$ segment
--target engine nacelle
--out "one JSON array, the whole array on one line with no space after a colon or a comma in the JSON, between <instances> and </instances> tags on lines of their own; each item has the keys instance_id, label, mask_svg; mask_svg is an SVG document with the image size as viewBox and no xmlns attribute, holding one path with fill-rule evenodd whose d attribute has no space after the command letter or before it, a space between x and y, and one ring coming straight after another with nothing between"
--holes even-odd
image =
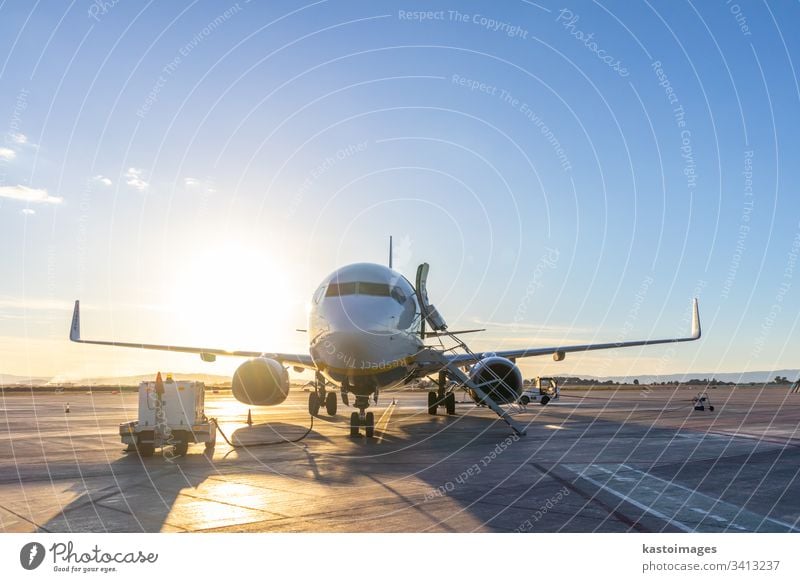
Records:
<instances>
[{"instance_id":1,"label":"engine nacelle","mask_svg":"<svg viewBox=\"0 0 800 582\"><path fill-rule=\"evenodd\" d=\"M288 371L277 361L267 358L257 358L249 360L238 367L233 376L232 385L232 394L237 400L250 405L270 406L279 404L287 398L289 391L289 382Z\"/></svg>"},{"instance_id":2,"label":"engine nacelle","mask_svg":"<svg viewBox=\"0 0 800 582\"><path fill-rule=\"evenodd\" d=\"M521 372L517 365L508 359L497 356L490 356L481 360L471 368L469 375L471 380L482 385L482 390L493 400L499 404L506 404L516 401L523 389L523 380ZM476 394L470 389L471 397L478 403L482 403Z\"/></svg>"}]
</instances>

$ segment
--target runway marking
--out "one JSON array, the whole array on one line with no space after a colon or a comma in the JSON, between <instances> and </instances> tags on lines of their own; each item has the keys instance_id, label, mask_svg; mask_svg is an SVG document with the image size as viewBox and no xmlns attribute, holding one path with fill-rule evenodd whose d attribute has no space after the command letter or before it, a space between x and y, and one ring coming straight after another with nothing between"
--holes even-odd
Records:
<instances>
[{"instance_id":1,"label":"runway marking","mask_svg":"<svg viewBox=\"0 0 800 582\"><path fill-rule=\"evenodd\" d=\"M394 409L398 407L397 403L392 403L384 412L380 419L376 424L376 432L379 432L380 434L376 440L377 443L380 443L383 439L387 430L389 421L393 413ZM379 428L383 422L383 428Z\"/></svg>"},{"instance_id":2,"label":"runway marking","mask_svg":"<svg viewBox=\"0 0 800 582\"><path fill-rule=\"evenodd\" d=\"M701 531L723 531L727 529L742 531L758 531L766 525L771 526L769 531L800 531L798 527L777 519L763 516L671 481L666 480L623 464L608 464L572 465L568 464L564 466L601 489L686 532Z\"/></svg>"}]
</instances>

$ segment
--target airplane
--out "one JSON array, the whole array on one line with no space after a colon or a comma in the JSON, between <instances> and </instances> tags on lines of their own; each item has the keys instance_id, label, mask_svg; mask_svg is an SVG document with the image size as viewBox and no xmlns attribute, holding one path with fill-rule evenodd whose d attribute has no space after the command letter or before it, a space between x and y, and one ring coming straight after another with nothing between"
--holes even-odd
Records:
<instances>
[{"instance_id":1,"label":"airplane","mask_svg":"<svg viewBox=\"0 0 800 582\"><path fill-rule=\"evenodd\" d=\"M391 240L388 266L371 263L356 263L339 268L323 279L313 294L308 321L308 355L257 351L231 351L222 349L81 339L80 330L80 301L75 301L69 340L80 343L199 354L203 361L214 362L219 355L251 358L238 367L232 378L232 394L237 400L250 405L272 406L282 403L289 394L289 366L297 372L307 369L315 372L314 388L309 395L308 408L312 416L317 416L322 405L330 416L337 415L336 393L327 389L327 382L339 385L342 402L349 407L351 394L355 409L350 418L350 435L357 436L362 425L368 438L374 435L374 413L368 410L371 400L377 405L380 390L438 374L438 390L428 392L428 413L434 416L440 406L450 415L455 414L455 389L463 387L476 403L489 407L517 433L524 436L526 429L513 419L506 405L516 402L523 389L523 377L515 361L520 358L549 355L556 361L564 360L568 353L694 341L702 337L697 298L692 301L692 331L687 337L473 352L458 335L485 330L450 331L436 308L428 300L427 289L428 263L419 264L415 286L392 266ZM442 337L455 340L455 347L445 348ZM438 346L425 341L432 338L439 340Z\"/></svg>"}]
</instances>

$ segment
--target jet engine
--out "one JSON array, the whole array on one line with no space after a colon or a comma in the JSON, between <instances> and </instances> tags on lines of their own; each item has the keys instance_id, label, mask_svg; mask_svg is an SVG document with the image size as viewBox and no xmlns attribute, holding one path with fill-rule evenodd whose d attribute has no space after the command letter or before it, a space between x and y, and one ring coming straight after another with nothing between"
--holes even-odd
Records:
<instances>
[{"instance_id":1,"label":"jet engine","mask_svg":"<svg viewBox=\"0 0 800 582\"><path fill-rule=\"evenodd\" d=\"M289 391L289 381L288 372L278 361L267 358L255 358L247 361L238 367L233 376L232 385L232 394L237 400L250 405L270 406L279 404L287 398Z\"/></svg>"},{"instance_id":2,"label":"jet engine","mask_svg":"<svg viewBox=\"0 0 800 582\"><path fill-rule=\"evenodd\" d=\"M490 356L481 360L471 368L469 375L472 381L481 385L482 390L493 400L499 404L505 404L516 401L523 389L523 380L521 372L517 365L509 359L497 356ZM471 397L479 404L483 403L474 392L470 390Z\"/></svg>"}]
</instances>

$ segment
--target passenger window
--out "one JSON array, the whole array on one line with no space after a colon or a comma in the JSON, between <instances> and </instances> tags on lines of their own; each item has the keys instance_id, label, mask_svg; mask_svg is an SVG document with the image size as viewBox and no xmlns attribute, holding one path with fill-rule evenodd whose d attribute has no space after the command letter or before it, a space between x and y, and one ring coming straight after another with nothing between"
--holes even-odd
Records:
<instances>
[{"instance_id":1,"label":"passenger window","mask_svg":"<svg viewBox=\"0 0 800 582\"><path fill-rule=\"evenodd\" d=\"M325 286L323 285L318 288L315 292L313 296L313 301L315 304L319 303L322 297L325 290Z\"/></svg>"}]
</instances>

